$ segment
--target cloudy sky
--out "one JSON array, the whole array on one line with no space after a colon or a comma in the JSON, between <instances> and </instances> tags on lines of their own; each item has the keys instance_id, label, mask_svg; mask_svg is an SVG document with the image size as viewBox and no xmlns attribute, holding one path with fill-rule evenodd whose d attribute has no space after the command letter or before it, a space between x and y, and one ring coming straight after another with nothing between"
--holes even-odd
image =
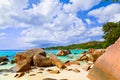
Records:
<instances>
[{"instance_id":1,"label":"cloudy sky","mask_svg":"<svg viewBox=\"0 0 120 80\"><path fill-rule=\"evenodd\" d=\"M95 40L99 41L103 40L102 37L103 33L102 30L102 26L105 22L112 21L116 22L120 20L120 3L114 3L109 0L109 2L104 2L100 0L0 0L0 49L25 49L38 47L42 47L57 46L81 43Z\"/></svg>"}]
</instances>

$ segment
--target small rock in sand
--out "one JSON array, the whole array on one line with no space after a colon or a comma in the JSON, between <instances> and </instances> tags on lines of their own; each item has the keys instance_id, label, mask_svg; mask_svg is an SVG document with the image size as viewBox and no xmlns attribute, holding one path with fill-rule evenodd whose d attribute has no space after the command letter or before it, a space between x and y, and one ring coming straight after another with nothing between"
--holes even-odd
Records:
<instances>
[{"instance_id":1,"label":"small rock in sand","mask_svg":"<svg viewBox=\"0 0 120 80\"><path fill-rule=\"evenodd\" d=\"M17 74L13 77L16 77L20 74Z\"/></svg>"},{"instance_id":2,"label":"small rock in sand","mask_svg":"<svg viewBox=\"0 0 120 80\"><path fill-rule=\"evenodd\" d=\"M51 69L47 69L48 70L45 70L49 72L53 70Z\"/></svg>"},{"instance_id":3,"label":"small rock in sand","mask_svg":"<svg viewBox=\"0 0 120 80\"><path fill-rule=\"evenodd\" d=\"M58 79L49 78L45 78L42 80L56 80Z\"/></svg>"},{"instance_id":4,"label":"small rock in sand","mask_svg":"<svg viewBox=\"0 0 120 80\"><path fill-rule=\"evenodd\" d=\"M33 69L37 69L37 67L35 65Z\"/></svg>"},{"instance_id":5,"label":"small rock in sand","mask_svg":"<svg viewBox=\"0 0 120 80\"><path fill-rule=\"evenodd\" d=\"M28 76L35 76L37 74L31 74Z\"/></svg>"},{"instance_id":6,"label":"small rock in sand","mask_svg":"<svg viewBox=\"0 0 120 80\"><path fill-rule=\"evenodd\" d=\"M66 68L67 71L72 71L72 69L70 69Z\"/></svg>"},{"instance_id":7,"label":"small rock in sand","mask_svg":"<svg viewBox=\"0 0 120 80\"><path fill-rule=\"evenodd\" d=\"M38 69L41 71L44 71L44 69L42 68Z\"/></svg>"},{"instance_id":8,"label":"small rock in sand","mask_svg":"<svg viewBox=\"0 0 120 80\"><path fill-rule=\"evenodd\" d=\"M67 79L59 79L62 80L69 80Z\"/></svg>"},{"instance_id":9,"label":"small rock in sand","mask_svg":"<svg viewBox=\"0 0 120 80\"><path fill-rule=\"evenodd\" d=\"M27 72L26 70L26 73L30 73L29 69Z\"/></svg>"},{"instance_id":10,"label":"small rock in sand","mask_svg":"<svg viewBox=\"0 0 120 80\"><path fill-rule=\"evenodd\" d=\"M53 70L51 71L50 72L50 73L55 74L57 74L61 72L58 70Z\"/></svg>"},{"instance_id":11,"label":"small rock in sand","mask_svg":"<svg viewBox=\"0 0 120 80\"><path fill-rule=\"evenodd\" d=\"M42 72L36 72L39 73L44 73Z\"/></svg>"},{"instance_id":12,"label":"small rock in sand","mask_svg":"<svg viewBox=\"0 0 120 80\"><path fill-rule=\"evenodd\" d=\"M25 75L25 73L24 72L20 72L20 73L15 75L14 77L19 78Z\"/></svg>"},{"instance_id":13,"label":"small rock in sand","mask_svg":"<svg viewBox=\"0 0 120 80\"><path fill-rule=\"evenodd\" d=\"M80 70L76 68L72 71L76 72L80 72Z\"/></svg>"},{"instance_id":14,"label":"small rock in sand","mask_svg":"<svg viewBox=\"0 0 120 80\"><path fill-rule=\"evenodd\" d=\"M4 74L4 76L8 76L10 74Z\"/></svg>"},{"instance_id":15,"label":"small rock in sand","mask_svg":"<svg viewBox=\"0 0 120 80\"><path fill-rule=\"evenodd\" d=\"M86 65L83 69L86 71L90 70L91 69L91 65Z\"/></svg>"},{"instance_id":16,"label":"small rock in sand","mask_svg":"<svg viewBox=\"0 0 120 80\"><path fill-rule=\"evenodd\" d=\"M30 70L28 71L32 72L34 71Z\"/></svg>"}]
</instances>

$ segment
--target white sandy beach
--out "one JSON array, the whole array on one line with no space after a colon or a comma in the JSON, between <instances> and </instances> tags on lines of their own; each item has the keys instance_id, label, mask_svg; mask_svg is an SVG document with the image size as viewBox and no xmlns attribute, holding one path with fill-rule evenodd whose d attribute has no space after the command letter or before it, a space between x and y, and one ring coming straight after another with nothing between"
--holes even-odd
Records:
<instances>
[{"instance_id":1,"label":"white sandy beach","mask_svg":"<svg viewBox=\"0 0 120 80\"><path fill-rule=\"evenodd\" d=\"M45 78L52 78L58 80L62 79L73 80L89 80L87 77L88 72L84 70L83 71L83 67L87 64L84 64L80 65L75 65L67 66L68 69L76 69L76 67L79 71L80 69L80 72L69 71L65 70L59 70L56 66L52 67L48 67L44 68L45 67L40 67L36 69L31 69L33 70L29 73L25 73L25 75L19 78L16 78L14 77L16 73L5 73L5 72L1 74L0 75L0 80L43 80ZM48 73L50 72L46 71L47 69L58 70L61 72L57 74ZM42 71L38 69L40 69L42 68L45 70ZM34 74L34 76L30 76L30 74ZM43 73L40 73L41 72Z\"/></svg>"}]
</instances>

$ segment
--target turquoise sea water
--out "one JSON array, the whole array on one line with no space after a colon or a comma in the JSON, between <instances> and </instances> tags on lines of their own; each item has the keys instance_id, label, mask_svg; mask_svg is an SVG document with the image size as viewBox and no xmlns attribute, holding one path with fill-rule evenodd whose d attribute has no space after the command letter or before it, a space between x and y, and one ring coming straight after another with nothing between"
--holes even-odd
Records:
<instances>
[{"instance_id":1,"label":"turquoise sea water","mask_svg":"<svg viewBox=\"0 0 120 80\"><path fill-rule=\"evenodd\" d=\"M79 57L80 55L83 51L88 51L86 50L70 50L72 54L70 54L66 56L58 56L59 59L64 62L68 60L72 61ZM25 50L1 50L0 52L0 56L8 56L9 60L13 60L15 58L13 58L16 54L17 52L21 52ZM14 66L16 64L10 64L9 61L7 65L2 65L1 64L0 69L8 69ZM49 53L55 54L60 50L46 50L44 51L48 54L46 55L49 56ZM72 58L71 59L71 57L72 57Z\"/></svg>"}]
</instances>

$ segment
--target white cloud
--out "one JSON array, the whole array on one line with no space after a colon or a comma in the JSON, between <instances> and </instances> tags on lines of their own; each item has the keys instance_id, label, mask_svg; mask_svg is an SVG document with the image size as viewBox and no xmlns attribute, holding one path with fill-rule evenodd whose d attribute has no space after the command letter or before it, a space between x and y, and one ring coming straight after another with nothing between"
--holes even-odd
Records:
<instances>
[{"instance_id":1,"label":"white cloud","mask_svg":"<svg viewBox=\"0 0 120 80\"><path fill-rule=\"evenodd\" d=\"M23 13L24 13L23 9L28 5L28 3L27 5L28 0L1 0L0 5L0 29L5 29L12 26L13 27L17 27L18 24L19 26L19 22L18 22L14 19L16 15L17 16L19 17L20 15L21 17L24 16L25 17Z\"/></svg>"},{"instance_id":2,"label":"white cloud","mask_svg":"<svg viewBox=\"0 0 120 80\"><path fill-rule=\"evenodd\" d=\"M112 4L110 5L109 5L105 7L101 7L101 8L90 11L88 14L89 15L96 17L98 20L98 22L103 23L109 21L113 21L111 20L116 21L116 18L118 22L118 20L120 20L119 16L120 18L119 12L120 14L120 4ZM117 17L118 17L119 18L117 18Z\"/></svg>"},{"instance_id":3,"label":"white cloud","mask_svg":"<svg viewBox=\"0 0 120 80\"><path fill-rule=\"evenodd\" d=\"M8 34L5 33L0 33L0 36L4 36Z\"/></svg>"},{"instance_id":4,"label":"white cloud","mask_svg":"<svg viewBox=\"0 0 120 80\"><path fill-rule=\"evenodd\" d=\"M36 4L33 4L33 8L25 10L23 10L28 4L28 0L1 0L4 2L0 3L0 29L4 29L12 27L13 28L23 28L23 30L18 34L15 33L16 37L14 39L10 38L10 36L6 39L1 41L0 43L8 47L10 48L8 49L17 48L23 48L42 47L58 45L65 45L78 43L88 41L92 40L91 39L90 37L97 36L101 35L101 28L98 27L93 29L86 29L85 23L79 18L78 17L76 12L80 11L88 10L99 3L101 1L99 0L86 0L88 1L83 0L77 1L79 0L71 0L69 1L73 3L71 4L63 4L58 1L60 0L41 0L40 3ZM87 18L86 21L89 25L90 24L92 23L90 19ZM13 41L13 43L9 43L9 41ZM6 47L1 47L0 45L0 48L4 48Z\"/></svg>"},{"instance_id":5,"label":"white cloud","mask_svg":"<svg viewBox=\"0 0 120 80\"><path fill-rule=\"evenodd\" d=\"M60 9L63 7L61 3L57 0L53 0L51 1L47 0L43 0L42 2L37 5L34 5L32 9L25 11L29 13L29 16L37 16L38 20L37 23L40 25L37 25L31 28L31 27L27 29L22 31L21 36L22 36L22 40L28 43L33 43L37 45L38 43L42 45L43 44L50 44L48 43L55 45L62 44L60 45L65 44L71 44L71 42L74 43L80 42L81 41L76 41L80 39L82 34L83 34L86 29L84 25L84 24L81 19L78 18L76 14L72 14L72 13L67 14L62 10ZM30 20L33 22L33 19ZM48 5L45 4L47 3ZM42 16L42 20L41 18ZM43 6L45 7L42 7Z\"/></svg>"},{"instance_id":6,"label":"white cloud","mask_svg":"<svg viewBox=\"0 0 120 80\"><path fill-rule=\"evenodd\" d=\"M84 20L88 23L86 24L92 24L92 21L91 20L87 18L87 19Z\"/></svg>"},{"instance_id":7,"label":"white cloud","mask_svg":"<svg viewBox=\"0 0 120 80\"><path fill-rule=\"evenodd\" d=\"M23 49L27 49L36 47L37 46L31 43L27 43L23 42L21 38L15 38L17 39L13 38L15 39L9 38L3 38L5 39L1 39L0 44L0 49L5 50L5 49L9 50L13 49L11 50L15 49L13 50L18 49L16 50Z\"/></svg>"},{"instance_id":8,"label":"white cloud","mask_svg":"<svg viewBox=\"0 0 120 80\"><path fill-rule=\"evenodd\" d=\"M33 8L27 11L30 11L30 14L37 15L39 14L46 17L53 16L57 14L60 9L61 6L58 0L43 0L39 3L41 4L35 5L33 5Z\"/></svg>"},{"instance_id":9,"label":"white cloud","mask_svg":"<svg viewBox=\"0 0 120 80\"><path fill-rule=\"evenodd\" d=\"M0 41L2 39L6 39L7 34L2 32L1 34L0 32Z\"/></svg>"},{"instance_id":10,"label":"white cloud","mask_svg":"<svg viewBox=\"0 0 120 80\"><path fill-rule=\"evenodd\" d=\"M66 12L75 13L81 10L82 11L91 9L91 8L99 3L100 3L101 0L70 0L71 3L69 4L65 4L64 7L63 7Z\"/></svg>"},{"instance_id":11,"label":"white cloud","mask_svg":"<svg viewBox=\"0 0 120 80\"><path fill-rule=\"evenodd\" d=\"M120 21L120 13L113 15L113 18L108 21L116 22Z\"/></svg>"},{"instance_id":12,"label":"white cloud","mask_svg":"<svg viewBox=\"0 0 120 80\"><path fill-rule=\"evenodd\" d=\"M72 16L66 16L64 13L64 16L63 14L61 18L61 16L56 18L53 23L46 23L41 27L37 27L29 28L28 30L24 30L22 33L23 39L25 42L33 43L31 42L35 43L33 42L39 42L40 44L44 44L44 41L46 41L45 43L57 44L70 44L71 41L77 37L75 36L79 36L80 37L81 35L85 30L84 24L83 24L82 20L78 19L76 16L70 15ZM66 19L67 18L65 17L69 18L68 21L62 21ZM59 23L60 22L62 23Z\"/></svg>"},{"instance_id":13,"label":"white cloud","mask_svg":"<svg viewBox=\"0 0 120 80\"><path fill-rule=\"evenodd\" d=\"M87 33L88 37L89 37L102 36L103 34L102 27L97 27L89 29L89 31Z\"/></svg>"}]
</instances>

